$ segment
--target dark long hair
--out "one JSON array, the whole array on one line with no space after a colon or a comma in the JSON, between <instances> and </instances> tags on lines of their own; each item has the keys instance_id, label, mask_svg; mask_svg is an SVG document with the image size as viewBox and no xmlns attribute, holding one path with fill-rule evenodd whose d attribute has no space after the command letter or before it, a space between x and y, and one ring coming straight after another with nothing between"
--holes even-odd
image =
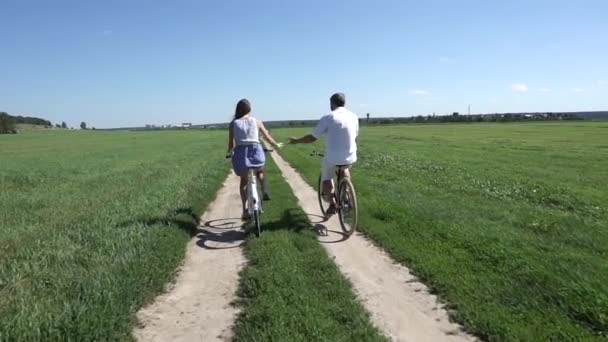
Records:
<instances>
[{"instance_id":1,"label":"dark long hair","mask_svg":"<svg viewBox=\"0 0 608 342\"><path fill-rule=\"evenodd\" d=\"M241 99L237 104L235 111L235 115L234 116L233 121L239 119L248 114L251 112L251 107L250 102L246 99Z\"/></svg>"}]
</instances>

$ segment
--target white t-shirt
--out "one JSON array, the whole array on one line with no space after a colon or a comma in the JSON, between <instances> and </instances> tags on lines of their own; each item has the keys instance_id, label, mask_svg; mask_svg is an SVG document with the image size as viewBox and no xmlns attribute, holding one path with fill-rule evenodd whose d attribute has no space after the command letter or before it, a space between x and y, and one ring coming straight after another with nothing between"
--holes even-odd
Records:
<instances>
[{"instance_id":1,"label":"white t-shirt","mask_svg":"<svg viewBox=\"0 0 608 342\"><path fill-rule=\"evenodd\" d=\"M343 165L355 163L357 159L357 150L356 139L358 135L359 127L359 120L357 115L348 110L343 107L340 107L328 114L322 117L315 128L312 135L318 139L327 133L327 138L325 158L328 162L337 165Z\"/></svg>"}]
</instances>

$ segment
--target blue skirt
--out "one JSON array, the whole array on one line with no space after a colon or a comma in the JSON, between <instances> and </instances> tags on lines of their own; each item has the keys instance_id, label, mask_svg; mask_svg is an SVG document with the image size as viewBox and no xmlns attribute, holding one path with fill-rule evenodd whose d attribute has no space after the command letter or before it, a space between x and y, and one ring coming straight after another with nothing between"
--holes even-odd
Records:
<instances>
[{"instance_id":1,"label":"blue skirt","mask_svg":"<svg viewBox=\"0 0 608 342\"><path fill-rule=\"evenodd\" d=\"M234 172L239 176L243 176L247 174L247 173L250 168L261 169L264 167L265 161L265 156L263 148L261 144L255 144L253 145L237 146L234 151L232 158L232 164Z\"/></svg>"}]
</instances>

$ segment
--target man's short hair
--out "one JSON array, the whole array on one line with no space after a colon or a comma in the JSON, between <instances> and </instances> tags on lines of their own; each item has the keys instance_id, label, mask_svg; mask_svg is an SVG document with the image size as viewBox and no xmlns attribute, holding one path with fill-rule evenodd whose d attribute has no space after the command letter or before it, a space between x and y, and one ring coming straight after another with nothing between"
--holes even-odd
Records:
<instances>
[{"instance_id":1,"label":"man's short hair","mask_svg":"<svg viewBox=\"0 0 608 342\"><path fill-rule=\"evenodd\" d=\"M332 95L330 99L330 103L337 107L344 107L345 105L345 95L342 93L336 93Z\"/></svg>"}]
</instances>

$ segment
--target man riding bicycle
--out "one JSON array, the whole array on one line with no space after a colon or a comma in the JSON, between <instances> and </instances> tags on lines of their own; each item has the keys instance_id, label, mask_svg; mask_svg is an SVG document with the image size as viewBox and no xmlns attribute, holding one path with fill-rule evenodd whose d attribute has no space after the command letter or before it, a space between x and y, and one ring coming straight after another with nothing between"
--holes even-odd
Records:
<instances>
[{"instance_id":1,"label":"man riding bicycle","mask_svg":"<svg viewBox=\"0 0 608 342\"><path fill-rule=\"evenodd\" d=\"M339 166L349 166L355 163L357 159L357 139L359 131L359 121L358 116L345 108L345 96L342 92L331 95L330 102L331 112L321 118L311 134L305 136L300 138L289 138L289 144L312 143L324 135L327 135L326 151L322 164L321 178L323 183L323 187L322 196L331 204L326 214L327 218L336 213L336 203L333 195L334 189L332 178ZM344 177L350 177L349 168L344 168Z\"/></svg>"}]
</instances>

